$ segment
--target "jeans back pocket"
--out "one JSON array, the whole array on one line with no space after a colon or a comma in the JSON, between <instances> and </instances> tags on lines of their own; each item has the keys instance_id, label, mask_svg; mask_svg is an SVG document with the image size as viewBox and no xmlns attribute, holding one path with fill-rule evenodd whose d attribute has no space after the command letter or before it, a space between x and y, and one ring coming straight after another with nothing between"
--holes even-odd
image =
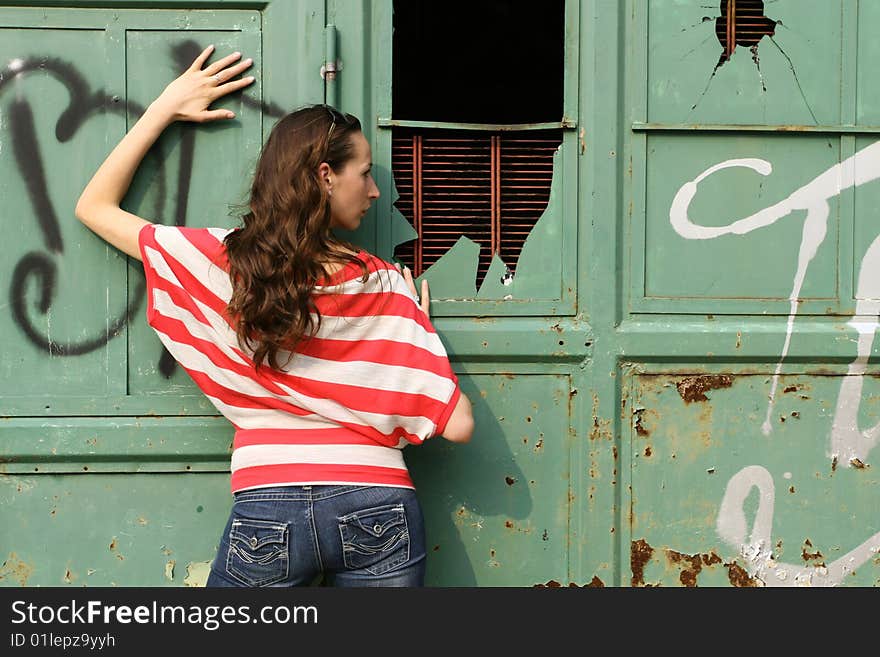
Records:
<instances>
[{"instance_id":1,"label":"jeans back pocket","mask_svg":"<svg viewBox=\"0 0 880 657\"><path fill-rule=\"evenodd\" d=\"M374 575L380 575L408 561L410 554L410 540L405 510L403 504L395 504L369 508L339 518L339 528L343 549L343 559L346 567L353 570L363 569Z\"/></svg>"},{"instance_id":2,"label":"jeans back pocket","mask_svg":"<svg viewBox=\"0 0 880 657\"><path fill-rule=\"evenodd\" d=\"M288 523L251 519L239 516L232 521L229 537L229 547L227 556L226 569L228 573L248 586L267 586L282 580L288 576L289 556L289 538Z\"/></svg>"}]
</instances>

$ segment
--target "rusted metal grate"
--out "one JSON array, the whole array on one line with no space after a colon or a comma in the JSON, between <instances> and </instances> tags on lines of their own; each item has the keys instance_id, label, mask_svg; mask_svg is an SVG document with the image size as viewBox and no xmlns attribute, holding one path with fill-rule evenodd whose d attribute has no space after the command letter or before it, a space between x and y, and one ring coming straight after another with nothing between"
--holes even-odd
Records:
<instances>
[{"instance_id":1,"label":"rusted metal grate","mask_svg":"<svg viewBox=\"0 0 880 657\"><path fill-rule=\"evenodd\" d=\"M721 16L716 19L715 27L716 35L724 50L721 58L722 62L728 60L733 54L737 45L754 48L763 36L773 36L777 22L764 16L764 0L721 0L720 5Z\"/></svg>"},{"instance_id":2,"label":"rusted metal grate","mask_svg":"<svg viewBox=\"0 0 880 657\"><path fill-rule=\"evenodd\" d=\"M562 131L486 132L396 128L393 135L392 167L399 198L394 204L415 228L419 238L397 247L395 256L413 269L416 277L432 265L463 235L482 245L476 283L480 287L496 252L513 273L526 238L547 205L552 178L553 156L562 139Z\"/></svg>"}]
</instances>

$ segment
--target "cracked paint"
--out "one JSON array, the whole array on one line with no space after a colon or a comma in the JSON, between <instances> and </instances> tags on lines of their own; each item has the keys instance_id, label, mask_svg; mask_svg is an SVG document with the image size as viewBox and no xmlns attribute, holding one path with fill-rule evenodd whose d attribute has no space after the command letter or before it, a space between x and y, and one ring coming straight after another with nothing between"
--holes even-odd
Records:
<instances>
[{"instance_id":1,"label":"cracked paint","mask_svg":"<svg viewBox=\"0 0 880 657\"><path fill-rule=\"evenodd\" d=\"M192 587L204 587L208 578L212 560L200 562L187 562L186 569L187 574L183 581L185 586Z\"/></svg>"}]
</instances>

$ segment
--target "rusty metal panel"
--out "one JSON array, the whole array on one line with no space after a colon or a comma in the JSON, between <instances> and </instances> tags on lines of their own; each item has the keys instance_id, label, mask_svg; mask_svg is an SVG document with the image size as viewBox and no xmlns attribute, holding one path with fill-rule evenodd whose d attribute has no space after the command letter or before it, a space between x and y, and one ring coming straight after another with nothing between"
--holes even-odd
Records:
<instances>
[{"instance_id":1,"label":"rusty metal panel","mask_svg":"<svg viewBox=\"0 0 880 657\"><path fill-rule=\"evenodd\" d=\"M837 586L874 586L880 584L880 528L875 507L880 485L875 468L870 468L870 447L859 427L870 433L877 423L879 386L875 378L866 378L862 391L853 390L855 376L787 375L780 378L779 399L768 403L769 376L718 374L640 374L632 376L631 415L630 552L631 585L640 586ZM769 433L764 427L768 404L772 404Z\"/></svg>"},{"instance_id":2,"label":"rusty metal panel","mask_svg":"<svg viewBox=\"0 0 880 657\"><path fill-rule=\"evenodd\" d=\"M875 511L879 489L872 463L877 440L875 337L878 326L878 238L872 220L879 171L873 109L877 82L856 72L870 60L873 46L858 43L875 29L880 14L865 3L725 0L712 6L658 1L632 6L631 122L626 125L630 172L624 182L631 215L625 234L629 297L616 332L624 493L620 522L627 530L618 551L625 586L871 586L880 585L880 530ZM597 343L608 334L595 325Z\"/></svg>"}]
</instances>

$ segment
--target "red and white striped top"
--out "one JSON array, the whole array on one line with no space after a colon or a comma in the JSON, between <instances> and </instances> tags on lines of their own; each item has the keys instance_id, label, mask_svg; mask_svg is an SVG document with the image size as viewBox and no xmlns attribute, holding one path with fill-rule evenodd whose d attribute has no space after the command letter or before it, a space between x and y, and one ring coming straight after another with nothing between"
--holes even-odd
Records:
<instances>
[{"instance_id":1,"label":"red and white striped top","mask_svg":"<svg viewBox=\"0 0 880 657\"><path fill-rule=\"evenodd\" d=\"M367 265L369 276L364 283L359 265L350 262L315 288L315 300L323 321L313 337L301 343L284 370L254 369L251 353L242 350L225 310L232 290L223 240L230 230L217 228L204 229L150 224L140 230L139 244L145 270L148 294L147 320L165 346L214 405L236 427L231 464L231 491L269 486L320 484L362 484L414 488L400 450L409 443L417 444L442 431L461 394L441 340L411 295L404 279L394 266L361 250L357 257ZM279 363L285 363L288 353L279 353Z\"/></svg>"}]
</instances>

